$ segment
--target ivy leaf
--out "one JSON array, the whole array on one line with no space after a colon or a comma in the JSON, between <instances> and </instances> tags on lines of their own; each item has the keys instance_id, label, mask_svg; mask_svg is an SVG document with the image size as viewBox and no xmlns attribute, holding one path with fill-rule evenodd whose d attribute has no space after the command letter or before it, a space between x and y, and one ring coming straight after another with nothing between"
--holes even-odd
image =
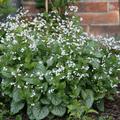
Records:
<instances>
[{"instance_id":1,"label":"ivy leaf","mask_svg":"<svg viewBox=\"0 0 120 120\"><path fill-rule=\"evenodd\" d=\"M11 106L11 112L14 114L18 113L24 106L25 105L22 101L18 102L12 101Z\"/></svg>"},{"instance_id":2,"label":"ivy leaf","mask_svg":"<svg viewBox=\"0 0 120 120\"><path fill-rule=\"evenodd\" d=\"M48 116L49 112L49 111L48 107L44 106L46 107L40 107L38 104L36 107L36 104L33 108L33 114L36 120L41 120Z\"/></svg>"},{"instance_id":3,"label":"ivy leaf","mask_svg":"<svg viewBox=\"0 0 120 120\"><path fill-rule=\"evenodd\" d=\"M62 117L66 112L66 108L60 105L61 106L54 106L52 110L51 111L52 114L57 116Z\"/></svg>"}]
</instances>

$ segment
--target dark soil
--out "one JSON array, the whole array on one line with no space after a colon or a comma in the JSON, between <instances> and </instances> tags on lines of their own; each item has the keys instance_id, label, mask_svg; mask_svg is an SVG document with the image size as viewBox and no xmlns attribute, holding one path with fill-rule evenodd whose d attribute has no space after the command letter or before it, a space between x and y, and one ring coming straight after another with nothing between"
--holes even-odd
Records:
<instances>
[{"instance_id":1,"label":"dark soil","mask_svg":"<svg viewBox=\"0 0 120 120\"><path fill-rule=\"evenodd\" d=\"M101 114L104 116L110 116L114 119L112 120L120 120L120 94L117 95L113 98L116 100L112 101L107 101L106 99L105 104L105 112Z\"/></svg>"},{"instance_id":2,"label":"dark soil","mask_svg":"<svg viewBox=\"0 0 120 120\"><path fill-rule=\"evenodd\" d=\"M101 114L104 116L111 116L112 118L112 120L120 120L120 84L118 88L118 92L114 97L114 101L105 100L105 112Z\"/></svg>"}]
</instances>

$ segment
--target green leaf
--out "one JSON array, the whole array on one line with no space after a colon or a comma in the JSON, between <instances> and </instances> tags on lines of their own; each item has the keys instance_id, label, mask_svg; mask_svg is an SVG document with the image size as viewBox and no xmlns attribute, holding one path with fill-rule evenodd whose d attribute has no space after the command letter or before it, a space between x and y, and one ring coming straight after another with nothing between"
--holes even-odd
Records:
<instances>
[{"instance_id":1,"label":"green leaf","mask_svg":"<svg viewBox=\"0 0 120 120\"><path fill-rule=\"evenodd\" d=\"M87 95L85 91L83 90L82 89L81 94L84 100L87 98Z\"/></svg>"},{"instance_id":2,"label":"green leaf","mask_svg":"<svg viewBox=\"0 0 120 120\"><path fill-rule=\"evenodd\" d=\"M85 101L87 107L90 108L92 107L94 100L94 96L92 91L90 90L86 90L87 96L86 100Z\"/></svg>"},{"instance_id":3,"label":"green leaf","mask_svg":"<svg viewBox=\"0 0 120 120\"><path fill-rule=\"evenodd\" d=\"M5 46L1 44L0 45L0 51L3 51L5 48Z\"/></svg>"},{"instance_id":4,"label":"green leaf","mask_svg":"<svg viewBox=\"0 0 120 120\"><path fill-rule=\"evenodd\" d=\"M105 97L105 93L101 93L103 94L97 94L95 97L95 101L97 101L104 98Z\"/></svg>"},{"instance_id":5,"label":"green leaf","mask_svg":"<svg viewBox=\"0 0 120 120\"><path fill-rule=\"evenodd\" d=\"M97 51L94 53L97 58L101 58L105 55L101 53Z\"/></svg>"},{"instance_id":6,"label":"green leaf","mask_svg":"<svg viewBox=\"0 0 120 120\"><path fill-rule=\"evenodd\" d=\"M88 113L93 113L97 114L99 113L95 110L93 109L91 109L86 112Z\"/></svg>"},{"instance_id":7,"label":"green leaf","mask_svg":"<svg viewBox=\"0 0 120 120\"><path fill-rule=\"evenodd\" d=\"M46 69L43 63L44 62L39 62L36 67L35 70L35 72L39 72L43 74L47 73L46 72Z\"/></svg>"},{"instance_id":8,"label":"green leaf","mask_svg":"<svg viewBox=\"0 0 120 120\"><path fill-rule=\"evenodd\" d=\"M39 101L41 101L41 103L45 105L50 104L50 102L47 98L43 98Z\"/></svg>"},{"instance_id":9,"label":"green leaf","mask_svg":"<svg viewBox=\"0 0 120 120\"><path fill-rule=\"evenodd\" d=\"M110 94L107 98L108 100L113 101L115 100L113 96L111 95Z\"/></svg>"},{"instance_id":10,"label":"green leaf","mask_svg":"<svg viewBox=\"0 0 120 120\"><path fill-rule=\"evenodd\" d=\"M95 59L92 59L91 63L93 67L98 69L100 65L100 63L98 59L94 58Z\"/></svg>"},{"instance_id":11,"label":"green leaf","mask_svg":"<svg viewBox=\"0 0 120 120\"><path fill-rule=\"evenodd\" d=\"M49 112L49 111L48 107L44 106L46 107L40 107L38 104L36 107L36 104L33 108L33 114L36 120L41 120L48 116Z\"/></svg>"},{"instance_id":12,"label":"green leaf","mask_svg":"<svg viewBox=\"0 0 120 120\"><path fill-rule=\"evenodd\" d=\"M97 107L99 111L104 112L104 100L100 100L102 101L97 102Z\"/></svg>"},{"instance_id":13,"label":"green leaf","mask_svg":"<svg viewBox=\"0 0 120 120\"><path fill-rule=\"evenodd\" d=\"M28 105L27 110L27 115L28 115L30 120L35 120L35 118L33 114L32 107Z\"/></svg>"},{"instance_id":14,"label":"green leaf","mask_svg":"<svg viewBox=\"0 0 120 120\"><path fill-rule=\"evenodd\" d=\"M78 85L77 87L74 87L72 93L73 91L73 93L72 97L76 97L75 98L79 96L80 94L81 89Z\"/></svg>"},{"instance_id":15,"label":"green leaf","mask_svg":"<svg viewBox=\"0 0 120 120\"><path fill-rule=\"evenodd\" d=\"M18 102L22 100L23 98L22 97L22 93L21 89L15 88L13 91L13 100L16 102Z\"/></svg>"},{"instance_id":16,"label":"green leaf","mask_svg":"<svg viewBox=\"0 0 120 120\"><path fill-rule=\"evenodd\" d=\"M48 89L48 83L46 82L44 83L42 83L43 90L45 93Z\"/></svg>"},{"instance_id":17,"label":"green leaf","mask_svg":"<svg viewBox=\"0 0 120 120\"><path fill-rule=\"evenodd\" d=\"M32 56L30 52L27 52L27 54L25 58L25 63L30 63L31 61Z\"/></svg>"},{"instance_id":18,"label":"green leaf","mask_svg":"<svg viewBox=\"0 0 120 120\"><path fill-rule=\"evenodd\" d=\"M51 71L49 70L47 70L45 75L45 79L49 82L50 82L51 76L52 78Z\"/></svg>"},{"instance_id":19,"label":"green leaf","mask_svg":"<svg viewBox=\"0 0 120 120\"><path fill-rule=\"evenodd\" d=\"M52 110L51 111L52 114L57 116L62 117L66 112L66 108L62 106L54 106Z\"/></svg>"},{"instance_id":20,"label":"green leaf","mask_svg":"<svg viewBox=\"0 0 120 120\"><path fill-rule=\"evenodd\" d=\"M4 77L9 78L11 78L11 73L6 71L7 72L3 71L1 73Z\"/></svg>"},{"instance_id":21,"label":"green leaf","mask_svg":"<svg viewBox=\"0 0 120 120\"><path fill-rule=\"evenodd\" d=\"M11 106L11 112L14 114L18 113L22 108L23 110L24 105L25 105L22 101L18 102L12 101Z\"/></svg>"},{"instance_id":22,"label":"green leaf","mask_svg":"<svg viewBox=\"0 0 120 120\"><path fill-rule=\"evenodd\" d=\"M51 98L51 100L52 104L56 106L60 104L62 101L57 95L53 95Z\"/></svg>"},{"instance_id":23,"label":"green leaf","mask_svg":"<svg viewBox=\"0 0 120 120\"><path fill-rule=\"evenodd\" d=\"M48 67L52 66L54 62L53 58L51 58L47 60L47 67Z\"/></svg>"},{"instance_id":24,"label":"green leaf","mask_svg":"<svg viewBox=\"0 0 120 120\"><path fill-rule=\"evenodd\" d=\"M40 80L35 78L30 78L26 77L22 79L29 84L37 85L40 84L41 81Z\"/></svg>"},{"instance_id":25,"label":"green leaf","mask_svg":"<svg viewBox=\"0 0 120 120\"><path fill-rule=\"evenodd\" d=\"M21 115L17 115L15 120L22 120L22 119Z\"/></svg>"}]
</instances>

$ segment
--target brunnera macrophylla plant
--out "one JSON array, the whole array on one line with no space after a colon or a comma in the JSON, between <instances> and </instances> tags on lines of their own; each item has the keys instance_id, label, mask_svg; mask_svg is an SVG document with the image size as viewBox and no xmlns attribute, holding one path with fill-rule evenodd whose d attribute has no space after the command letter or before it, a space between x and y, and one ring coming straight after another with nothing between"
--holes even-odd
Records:
<instances>
[{"instance_id":1,"label":"brunnera macrophylla plant","mask_svg":"<svg viewBox=\"0 0 120 120\"><path fill-rule=\"evenodd\" d=\"M88 36L84 34L79 21L75 16L62 18L55 12L49 13L41 13L31 21L25 20L24 13L20 13L14 17L8 17L5 23L0 23L0 49L1 53L0 58L0 74L2 78L1 86L2 90L2 96L7 95L12 99L11 104L11 113L16 114L18 113L27 106L27 113L30 120L41 120L52 115L52 116L56 116L61 117L65 115L68 115L73 118L77 119L81 119L90 112L97 112L92 109L93 104L97 104L98 108L100 106L99 104L103 98L112 94L115 89L115 87L119 82L118 78L118 74L120 70L120 55L112 52L112 48L105 45L101 43L95 39Z\"/></svg>"}]
</instances>

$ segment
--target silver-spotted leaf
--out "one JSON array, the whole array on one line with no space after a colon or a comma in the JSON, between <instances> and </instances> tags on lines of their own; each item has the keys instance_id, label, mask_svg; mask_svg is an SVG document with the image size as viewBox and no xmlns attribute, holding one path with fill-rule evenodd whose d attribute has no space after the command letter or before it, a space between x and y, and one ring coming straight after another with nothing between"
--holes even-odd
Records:
<instances>
[{"instance_id":1,"label":"silver-spotted leaf","mask_svg":"<svg viewBox=\"0 0 120 120\"><path fill-rule=\"evenodd\" d=\"M36 120L41 120L48 116L49 112L49 111L48 107L44 106L46 107L34 106L33 109L33 114Z\"/></svg>"},{"instance_id":2,"label":"silver-spotted leaf","mask_svg":"<svg viewBox=\"0 0 120 120\"><path fill-rule=\"evenodd\" d=\"M62 117L66 112L66 108L62 106L54 106L52 110L51 111L52 114L56 116Z\"/></svg>"}]
</instances>

